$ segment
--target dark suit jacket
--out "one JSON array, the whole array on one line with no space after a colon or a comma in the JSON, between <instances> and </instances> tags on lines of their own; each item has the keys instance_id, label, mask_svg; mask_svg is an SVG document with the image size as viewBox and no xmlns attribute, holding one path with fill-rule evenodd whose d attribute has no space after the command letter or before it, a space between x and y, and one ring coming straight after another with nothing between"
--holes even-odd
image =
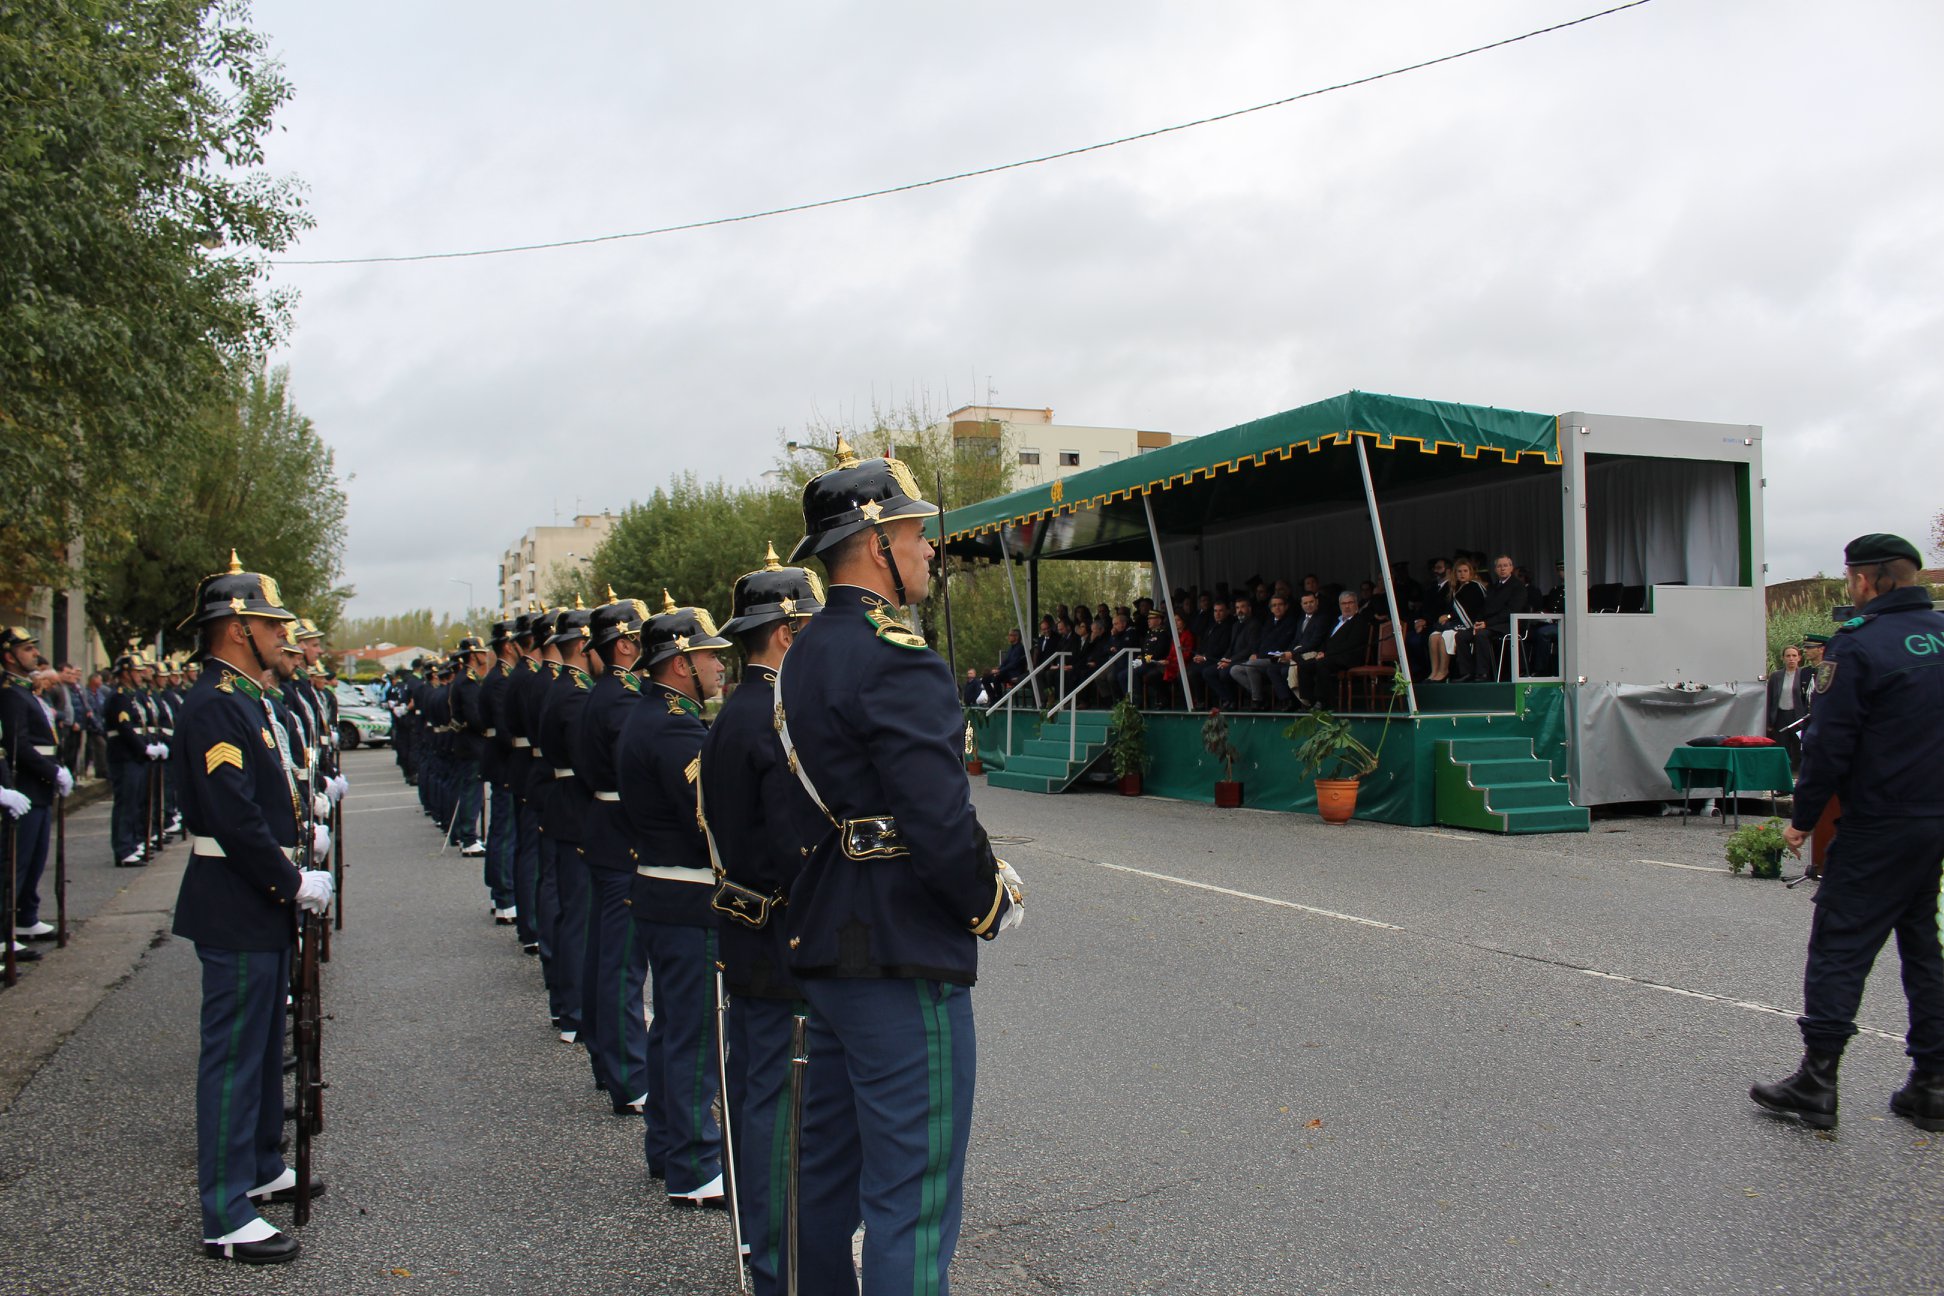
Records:
<instances>
[{"instance_id":1,"label":"dark suit jacket","mask_svg":"<svg viewBox=\"0 0 1944 1296\"><path fill-rule=\"evenodd\" d=\"M1527 611L1527 589L1523 582L1513 577L1502 582L1494 581L1486 591L1481 618L1488 629L1499 635L1508 632L1511 614Z\"/></svg>"},{"instance_id":2,"label":"dark suit jacket","mask_svg":"<svg viewBox=\"0 0 1944 1296\"><path fill-rule=\"evenodd\" d=\"M1294 614L1298 622L1298 629L1295 649L1299 655L1321 650L1334 621L1320 610L1316 613L1306 617L1300 612Z\"/></svg>"},{"instance_id":3,"label":"dark suit jacket","mask_svg":"<svg viewBox=\"0 0 1944 1296\"><path fill-rule=\"evenodd\" d=\"M1766 729L1771 733L1808 715L1815 673L1810 667L1798 668L1795 684L1794 710L1790 712L1779 711L1777 706L1785 679L1785 672L1779 668L1770 674L1767 681L1765 709Z\"/></svg>"},{"instance_id":4,"label":"dark suit jacket","mask_svg":"<svg viewBox=\"0 0 1944 1296\"><path fill-rule=\"evenodd\" d=\"M1339 628L1331 621L1332 628L1324 641L1322 662L1336 671L1365 664L1369 654L1372 620L1367 612L1360 612Z\"/></svg>"}]
</instances>

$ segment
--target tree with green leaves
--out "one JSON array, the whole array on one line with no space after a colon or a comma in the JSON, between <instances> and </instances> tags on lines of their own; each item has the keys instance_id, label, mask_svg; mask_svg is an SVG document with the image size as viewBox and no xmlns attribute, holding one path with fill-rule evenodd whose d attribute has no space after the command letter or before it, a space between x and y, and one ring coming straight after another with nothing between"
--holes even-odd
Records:
<instances>
[{"instance_id":1,"label":"tree with green leaves","mask_svg":"<svg viewBox=\"0 0 1944 1296\"><path fill-rule=\"evenodd\" d=\"M291 301L266 287L266 255L284 248L309 221L296 184L266 171L263 142L291 88L237 0L11 0L0 9L0 354L0 573L16 598L29 586L65 584L67 545L81 538L91 559L130 537L175 442L285 330Z\"/></svg>"},{"instance_id":2,"label":"tree with green leaves","mask_svg":"<svg viewBox=\"0 0 1944 1296\"><path fill-rule=\"evenodd\" d=\"M211 405L177 431L165 450L143 465L144 493L126 504L122 538L90 552L86 573L90 617L111 651L135 640L150 645L159 629L170 649L190 647L193 636L174 629L199 578L222 569L234 547L248 568L277 579L286 605L328 627L338 616L351 590L336 585L345 536L346 497L336 477L332 452L290 399L284 370L251 373L226 400Z\"/></svg>"}]
</instances>

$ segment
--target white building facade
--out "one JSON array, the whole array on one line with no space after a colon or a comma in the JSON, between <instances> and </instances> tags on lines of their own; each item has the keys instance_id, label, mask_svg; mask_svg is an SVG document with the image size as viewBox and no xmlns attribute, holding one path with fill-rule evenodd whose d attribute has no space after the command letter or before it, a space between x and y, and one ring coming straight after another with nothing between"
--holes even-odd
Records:
<instances>
[{"instance_id":1,"label":"white building facade","mask_svg":"<svg viewBox=\"0 0 1944 1296\"><path fill-rule=\"evenodd\" d=\"M541 604L549 591L569 577L575 566L591 561L594 551L606 540L616 519L612 513L576 515L571 525L531 527L516 543L502 554L499 570L499 604L502 617L513 615L525 609L529 599Z\"/></svg>"},{"instance_id":2,"label":"white building facade","mask_svg":"<svg viewBox=\"0 0 1944 1296\"><path fill-rule=\"evenodd\" d=\"M1013 488L1037 485L1173 444L1175 439L1171 433L1131 428L1064 424L1055 422L1052 407L1035 408L970 405L951 411L944 420L956 444L963 446L983 441L994 443L994 452L1008 456L1014 464Z\"/></svg>"}]
</instances>

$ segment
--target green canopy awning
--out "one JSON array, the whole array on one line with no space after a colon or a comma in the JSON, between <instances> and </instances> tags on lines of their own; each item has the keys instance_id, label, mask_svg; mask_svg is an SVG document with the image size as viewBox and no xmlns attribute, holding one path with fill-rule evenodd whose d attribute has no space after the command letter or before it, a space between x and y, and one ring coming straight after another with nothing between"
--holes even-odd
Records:
<instances>
[{"instance_id":1,"label":"green canopy awning","mask_svg":"<svg viewBox=\"0 0 1944 1296\"><path fill-rule=\"evenodd\" d=\"M1560 462L1556 418L1548 415L1355 391L954 510L940 518L945 543L957 551L997 553L1000 535L1009 528L1031 528L1043 521L1091 512L1084 525L1060 526L1057 548L1065 554L1110 557L1148 547L1141 498L1152 494L1163 533L1195 531L1214 521L1300 507L1307 501L1346 497L1355 462L1330 450L1350 447L1360 436L1372 451L1414 452L1408 465L1401 459L1387 462L1380 476L1393 482L1452 475L1483 464L1556 465Z\"/></svg>"}]
</instances>

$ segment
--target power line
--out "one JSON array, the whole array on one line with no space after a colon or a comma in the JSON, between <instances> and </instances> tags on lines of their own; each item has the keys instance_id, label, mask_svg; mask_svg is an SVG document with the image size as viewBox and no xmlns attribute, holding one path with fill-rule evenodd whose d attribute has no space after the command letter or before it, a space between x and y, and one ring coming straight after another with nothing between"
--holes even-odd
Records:
<instances>
[{"instance_id":1,"label":"power line","mask_svg":"<svg viewBox=\"0 0 1944 1296\"><path fill-rule=\"evenodd\" d=\"M1394 78L1572 28L1650 3L1646 0L1630 0L1603 10L1478 46L1385 71L1295 94L1281 99L1038 156L884 188L752 212L626 232L544 242L457 251L381 256L306 259L272 258L270 264L285 266L310 266L380 264L475 258L583 246L665 235L789 215L895 195L1062 160L1270 110L1327 94Z\"/></svg>"}]
</instances>

